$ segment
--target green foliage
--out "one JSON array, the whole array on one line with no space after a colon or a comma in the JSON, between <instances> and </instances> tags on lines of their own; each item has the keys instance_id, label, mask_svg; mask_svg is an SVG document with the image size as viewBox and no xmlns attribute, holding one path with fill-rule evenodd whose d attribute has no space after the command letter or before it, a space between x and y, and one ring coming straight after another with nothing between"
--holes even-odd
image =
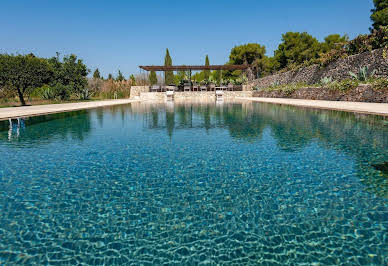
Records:
<instances>
[{"instance_id":1,"label":"green foliage","mask_svg":"<svg viewBox=\"0 0 388 266\"><path fill-rule=\"evenodd\" d=\"M173 84L174 82L174 76L173 71L165 71L165 84ZM172 60L168 49L167 47L166 52L164 66L172 66Z\"/></svg>"},{"instance_id":2,"label":"green foliage","mask_svg":"<svg viewBox=\"0 0 388 266\"><path fill-rule=\"evenodd\" d=\"M376 79L371 82L373 89L379 89L377 90L387 89L388 91L388 78L379 78L377 79Z\"/></svg>"},{"instance_id":3,"label":"green foliage","mask_svg":"<svg viewBox=\"0 0 388 266\"><path fill-rule=\"evenodd\" d=\"M158 80L157 81L157 76L155 71L151 71L149 77L150 84L153 85L157 84Z\"/></svg>"},{"instance_id":4,"label":"green foliage","mask_svg":"<svg viewBox=\"0 0 388 266\"><path fill-rule=\"evenodd\" d=\"M339 81L335 81L329 84L328 83L328 88L332 90L336 90L340 91L345 92L351 89L353 89L359 86L359 84L358 80L348 79L344 79L346 80Z\"/></svg>"},{"instance_id":5,"label":"green foliage","mask_svg":"<svg viewBox=\"0 0 388 266\"><path fill-rule=\"evenodd\" d=\"M97 67L93 74L93 78L98 79L100 79L101 78L100 73L98 68Z\"/></svg>"},{"instance_id":6,"label":"green foliage","mask_svg":"<svg viewBox=\"0 0 388 266\"><path fill-rule=\"evenodd\" d=\"M370 72L367 66L363 67L360 67L358 73L356 74L352 72L349 72L350 76L356 80L361 81L366 81L374 76L375 72L375 71Z\"/></svg>"},{"instance_id":7,"label":"green foliage","mask_svg":"<svg viewBox=\"0 0 388 266\"><path fill-rule=\"evenodd\" d=\"M52 90L52 94L54 95L54 98L61 100L69 100L71 95L71 88L68 87L61 83L57 83L52 83L50 86Z\"/></svg>"},{"instance_id":8,"label":"green foliage","mask_svg":"<svg viewBox=\"0 0 388 266\"><path fill-rule=\"evenodd\" d=\"M343 48L348 41L349 41L349 37L346 35L342 36L338 34L333 34L326 37L325 37L324 41L321 45L321 50L323 53L327 53L329 51L333 49L339 49Z\"/></svg>"},{"instance_id":9,"label":"green foliage","mask_svg":"<svg viewBox=\"0 0 388 266\"><path fill-rule=\"evenodd\" d=\"M302 64L308 61L318 58L321 50L320 44L317 39L305 32L301 33L297 32L288 32L282 35L282 43L278 47L278 48L275 52L275 58L279 65L278 65L280 69L287 67L290 67Z\"/></svg>"},{"instance_id":10,"label":"green foliage","mask_svg":"<svg viewBox=\"0 0 388 266\"><path fill-rule=\"evenodd\" d=\"M273 57L269 57L265 56L264 57L256 60L255 63L256 68L258 73L258 77L262 77L273 73L278 69L279 69L279 64L277 60Z\"/></svg>"},{"instance_id":11,"label":"green foliage","mask_svg":"<svg viewBox=\"0 0 388 266\"><path fill-rule=\"evenodd\" d=\"M50 82L53 74L52 68L46 59L36 57L32 54L26 55L16 55L0 54L0 87L6 87L18 94L19 99L22 105L26 105L24 97L34 89Z\"/></svg>"},{"instance_id":12,"label":"green foliage","mask_svg":"<svg viewBox=\"0 0 388 266\"><path fill-rule=\"evenodd\" d=\"M253 43L248 43L248 44L236 46L232 49L229 58L229 63L232 64L252 64L258 59L265 57L266 50L265 47L260 45L261 44Z\"/></svg>"},{"instance_id":13,"label":"green foliage","mask_svg":"<svg viewBox=\"0 0 388 266\"><path fill-rule=\"evenodd\" d=\"M121 71L119 70L118 69L118 74L116 79L117 81L121 81L125 80L125 79Z\"/></svg>"},{"instance_id":14,"label":"green foliage","mask_svg":"<svg viewBox=\"0 0 388 266\"><path fill-rule=\"evenodd\" d=\"M388 0L373 0L375 8L371 10L372 12L371 19L373 22L373 27L374 29L378 29L381 26L388 26Z\"/></svg>"},{"instance_id":15,"label":"green foliage","mask_svg":"<svg viewBox=\"0 0 388 266\"><path fill-rule=\"evenodd\" d=\"M81 59L77 59L76 55L72 54L68 56L64 56L62 62L59 57L59 53L57 53L56 57L53 57L48 60L51 65L54 72L54 76L52 84L52 87L55 88L56 94L62 99L66 99L73 93L81 99L87 89L87 81L86 76L88 75L89 71L86 66ZM62 90L68 90L66 93Z\"/></svg>"},{"instance_id":16,"label":"green foliage","mask_svg":"<svg viewBox=\"0 0 388 266\"><path fill-rule=\"evenodd\" d=\"M204 73L204 77L203 79L207 81L209 79L210 75L210 70L205 70ZM210 64L208 55L206 55L205 64L205 66L209 66Z\"/></svg>"},{"instance_id":17,"label":"green foliage","mask_svg":"<svg viewBox=\"0 0 388 266\"><path fill-rule=\"evenodd\" d=\"M324 85L323 86L330 84L332 81L333 83L332 77L325 77L320 80L320 85Z\"/></svg>"},{"instance_id":18,"label":"green foliage","mask_svg":"<svg viewBox=\"0 0 388 266\"><path fill-rule=\"evenodd\" d=\"M112 74L108 74L108 80L113 80L113 75Z\"/></svg>"},{"instance_id":19,"label":"green foliage","mask_svg":"<svg viewBox=\"0 0 388 266\"><path fill-rule=\"evenodd\" d=\"M132 74L131 73L129 80L130 78L131 85L135 86L136 84L136 80L134 75Z\"/></svg>"}]
</instances>

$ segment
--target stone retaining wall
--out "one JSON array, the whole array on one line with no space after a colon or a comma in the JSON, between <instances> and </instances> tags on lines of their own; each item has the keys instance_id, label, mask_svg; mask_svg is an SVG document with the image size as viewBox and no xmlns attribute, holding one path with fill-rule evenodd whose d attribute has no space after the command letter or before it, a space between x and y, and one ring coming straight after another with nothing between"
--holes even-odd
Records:
<instances>
[{"instance_id":1,"label":"stone retaining wall","mask_svg":"<svg viewBox=\"0 0 388 266\"><path fill-rule=\"evenodd\" d=\"M131 86L130 91L130 98L135 98L139 96L140 96L141 93L148 92L149 90L149 86Z\"/></svg>"},{"instance_id":2,"label":"stone retaining wall","mask_svg":"<svg viewBox=\"0 0 388 266\"><path fill-rule=\"evenodd\" d=\"M347 91L331 90L327 88L316 88L312 87L308 88L301 88L296 90L290 94L280 90L268 91L262 90L253 92L253 97L280 98L306 99L309 100L320 100L341 101L364 102L384 103L388 103L388 88L382 89L374 89L369 85L361 85L356 88Z\"/></svg>"},{"instance_id":3,"label":"stone retaining wall","mask_svg":"<svg viewBox=\"0 0 388 266\"><path fill-rule=\"evenodd\" d=\"M276 82L280 84L280 85L294 83L299 83L315 84L319 83L322 78L327 77L332 77L333 80L342 80L348 78L350 78L349 71L356 73L358 73L360 67L367 66L371 71L376 69L376 75L382 77L388 77L388 58L383 51L384 47L373 51L347 57L348 58L340 59L331 63L326 67L322 67L318 65L314 65L294 71L290 71L269 76L252 81L248 84L250 88L265 88L269 87Z\"/></svg>"},{"instance_id":4,"label":"stone retaining wall","mask_svg":"<svg viewBox=\"0 0 388 266\"><path fill-rule=\"evenodd\" d=\"M195 100L203 101L210 100L215 100L215 93L216 92L213 91L209 92L175 92L174 95L174 100L178 101ZM164 92L141 92L139 96L140 100L162 101L166 100L166 93ZM251 97L253 92L251 91L224 91L224 98L227 99L233 99L237 97Z\"/></svg>"}]
</instances>

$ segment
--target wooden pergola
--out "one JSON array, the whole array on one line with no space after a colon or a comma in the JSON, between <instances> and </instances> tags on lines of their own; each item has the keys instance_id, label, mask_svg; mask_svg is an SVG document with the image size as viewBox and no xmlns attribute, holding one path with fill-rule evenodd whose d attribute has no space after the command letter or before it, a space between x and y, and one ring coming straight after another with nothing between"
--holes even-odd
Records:
<instances>
[{"instance_id":1,"label":"wooden pergola","mask_svg":"<svg viewBox=\"0 0 388 266\"><path fill-rule=\"evenodd\" d=\"M144 70L147 71L164 71L162 72L171 71L189 71L189 79L191 82L192 71L214 70L220 70L221 72L221 78L222 76L222 71L224 70L228 71L240 70L244 70L248 69L251 65L244 64L242 65L207 65L209 66L203 65L188 65L166 66L157 66L151 65L153 66L139 66L139 68Z\"/></svg>"}]
</instances>

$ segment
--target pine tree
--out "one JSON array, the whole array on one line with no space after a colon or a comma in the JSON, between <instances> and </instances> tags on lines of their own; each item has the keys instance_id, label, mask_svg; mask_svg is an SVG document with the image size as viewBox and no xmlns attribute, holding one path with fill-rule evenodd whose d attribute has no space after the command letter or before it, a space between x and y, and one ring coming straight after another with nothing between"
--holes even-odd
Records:
<instances>
[{"instance_id":1,"label":"pine tree","mask_svg":"<svg viewBox=\"0 0 388 266\"><path fill-rule=\"evenodd\" d=\"M206 81L209 80L210 74L210 70L204 70L204 78ZM205 66L209 66L210 65L208 55L206 55L205 64Z\"/></svg>"},{"instance_id":2,"label":"pine tree","mask_svg":"<svg viewBox=\"0 0 388 266\"><path fill-rule=\"evenodd\" d=\"M173 71L165 71L165 84L173 84L174 82L174 76ZM166 50L165 61L164 66L172 66L172 60L170 56L168 48Z\"/></svg>"},{"instance_id":3,"label":"pine tree","mask_svg":"<svg viewBox=\"0 0 388 266\"><path fill-rule=\"evenodd\" d=\"M112 80L113 79L113 75L112 74L108 74L108 80Z\"/></svg>"},{"instance_id":4,"label":"pine tree","mask_svg":"<svg viewBox=\"0 0 388 266\"><path fill-rule=\"evenodd\" d=\"M116 80L119 81L123 81L125 79L123 75L119 69L118 74Z\"/></svg>"},{"instance_id":5,"label":"pine tree","mask_svg":"<svg viewBox=\"0 0 388 266\"><path fill-rule=\"evenodd\" d=\"M157 84L157 76L155 71L151 71L149 76L149 80L151 85Z\"/></svg>"},{"instance_id":6,"label":"pine tree","mask_svg":"<svg viewBox=\"0 0 388 266\"><path fill-rule=\"evenodd\" d=\"M100 73L98 68L97 67L93 74L93 78L96 79L100 79Z\"/></svg>"},{"instance_id":7,"label":"pine tree","mask_svg":"<svg viewBox=\"0 0 388 266\"><path fill-rule=\"evenodd\" d=\"M372 12L371 19L373 22L373 27L374 29L378 29L381 26L387 26L388 24L388 1L386 0L373 0L375 8L371 10Z\"/></svg>"}]
</instances>

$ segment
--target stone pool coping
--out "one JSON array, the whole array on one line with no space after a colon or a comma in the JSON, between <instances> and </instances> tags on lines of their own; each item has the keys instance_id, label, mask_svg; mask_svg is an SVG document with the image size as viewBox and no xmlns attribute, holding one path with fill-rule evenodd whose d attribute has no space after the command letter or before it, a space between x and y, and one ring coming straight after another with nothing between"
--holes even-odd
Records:
<instances>
[{"instance_id":1,"label":"stone pool coping","mask_svg":"<svg viewBox=\"0 0 388 266\"><path fill-rule=\"evenodd\" d=\"M245 100L268 103L288 105L303 107L318 109L334 110L350 112L357 113L378 115L383 116L388 116L388 103L377 103L359 102L337 101L311 100L298 99L280 98L273 98L251 97L238 97L235 99Z\"/></svg>"},{"instance_id":2,"label":"stone pool coping","mask_svg":"<svg viewBox=\"0 0 388 266\"><path fill-rule=\"evenodd\" d=\"M0 120L6 120L15 118L19 118L32 116L45 115L54 113L75 111L79 110L95 108L107 106L119 105L126 104L134 102L138 102L141 100L131 99L118 99L116 100L104 100L100 101L80 102L75 103L55 104L40 105L30 106L12 107L0 108Z\"/></svg>"}]
</instances>

